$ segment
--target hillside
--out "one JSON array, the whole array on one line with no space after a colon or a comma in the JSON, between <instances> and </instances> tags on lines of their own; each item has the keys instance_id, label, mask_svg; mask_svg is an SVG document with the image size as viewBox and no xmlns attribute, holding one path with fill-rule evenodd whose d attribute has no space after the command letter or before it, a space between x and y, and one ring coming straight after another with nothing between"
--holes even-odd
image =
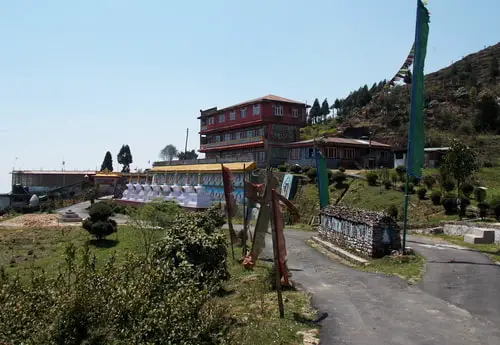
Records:
<instances>
[{"instance_id":1,"label":"hillside","mask_svg":"<svg viewBox=\"0 0 500 345\"><path fill-rule=\"evenodd\" d=\"M500 43L467 56L451 65L436 72L425 75L425 118L427 146L447 146L454 137L461 137L480 152L484 162L487 157L500 160L500 144L497 144L500 132L500 75L498 65L500 58ZM330 120L323 124L317 124L303 130L303 134L328 132L329 133L340 132L350 127L369 127L373 134L373 139L392 144L395 148L404 148L406 144L408 117L411 89L411 84L405 84L391 88L390 91L382 91L383 81L375 84L370 88L366 85L353 92L346 98L335 101L336 121Z\"/></svg>"}]
</instances>

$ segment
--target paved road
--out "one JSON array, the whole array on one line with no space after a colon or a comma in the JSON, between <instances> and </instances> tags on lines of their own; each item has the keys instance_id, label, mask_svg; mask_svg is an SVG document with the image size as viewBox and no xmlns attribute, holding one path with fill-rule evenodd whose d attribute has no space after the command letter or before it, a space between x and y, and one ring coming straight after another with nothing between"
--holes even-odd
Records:
<instances>
[{"instance_id":1,"label":"paved road","mask_svg":"<svg viewBox=\"0 0 500 345\"><path fill-rule=\"evenodd\" d=\"M449 244L443 241L427 238L409 236L409 245L426 257L426 271L421 286L423 290L470 312L475 315L486 318L493 323L500 325L500 266L493 264L486 255L469 249Z\"/></svg>"},{"instance_id":2,"label":"paved road","mask_svg":"<svg viewBox=\"0 0 500 345\"><path fill-rule=\"evenodd\" d=\"M490 322L425 291L418 286L413 286L398 278L358 271L335 262L315 250L304 242L312 236L311 232L286 231L286 238L289 257L288 265L292 272L292 279L312 295L313 305L321 312L326 312L330 315L322 322L321 344L361 344L380 345L399 344L403 345L466 344L500 344L500 329ZM270 251L271 246L269 243L262 257L271 258ZM498 284L490 288L497 290Z\"/></svg>"},{"instance_id":3,"label":"paved road","mask_svg":"<svg viewBox=\"0 0 500 345\"><path fill-rule=\"evenodd\" d=\"M86 201L81 203L80 203L67 207L56 210L57 213L67 212L65 211L71 210L76 213L83 219L87 218L89 215L87 209L90 205L90 201ZM127 216L120 214L118 214L110 218L115 220L118 224L126 224L128 220Z\"/></svg>"}]
</instances>

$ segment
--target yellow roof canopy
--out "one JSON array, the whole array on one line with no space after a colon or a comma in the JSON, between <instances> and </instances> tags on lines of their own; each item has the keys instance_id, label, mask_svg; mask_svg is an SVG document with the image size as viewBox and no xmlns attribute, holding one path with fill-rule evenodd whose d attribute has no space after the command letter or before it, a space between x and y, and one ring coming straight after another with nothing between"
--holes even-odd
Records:
<instances>
[{"instance_id":1,"label":"yellow roof canopy","mask_svg":"<svg viewBox=\"0 0 500 345\"><path fill-rule=\"evenodd\" d=\"M185 165L159 166L153 167L149 172L158 173L189 173L187 172L196 173L216 173L221 172L221 163L214 163L216 164L207 164ZM244 166L247 171L256 169L256 162L237 162L235 163L222 163L226 167L232 171L240 171L240 172L244 170Z\"/></svg>"}]
</instances>

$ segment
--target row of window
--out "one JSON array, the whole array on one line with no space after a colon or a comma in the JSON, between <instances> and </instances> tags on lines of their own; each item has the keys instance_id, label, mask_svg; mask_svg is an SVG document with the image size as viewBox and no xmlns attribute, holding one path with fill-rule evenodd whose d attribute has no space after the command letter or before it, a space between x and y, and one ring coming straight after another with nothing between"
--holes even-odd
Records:
<instances>
[{"instance_id":1,"label":"row of window","mask_svg":"<svg viewBox=\"0 0 500 345\"><path fill-rule=\"evenodd\" d=\"M255 129L238 132L235 132L227 133L223 135L218 135L211 137L207 138L207 143L212 143L224 141L236 140L240 139L257 137L259 136L263 136L264 134L264 128L259 128L261 129Z\"/></svg>"},{"instance_id":2,"label":"row of window","mask_svg":"<svg viewBox=\"0 0 500 345\"><path fill-rule=\"evenodd\" d=\"M326 148L325 149L325 158L340 158L339 155L338 148L334 147L328 147ZM342 158L349 159L354 159L355 155L355 149L351 148L347 148L345 149L344 150L344 157ZM301 148L291 149L291 157L289 157L293 160L297 160L301 159L301 157L300 152ZM309 148L306 152L306 158L314 158L314 150L313 148Z\"/></svg>"},{"instance_id":3,"label":"row of window","mask_svg":"<svg viewBox=\"0 0 500 345\"><path fill-rule=\"evenodd\" d=\"M282 105L273 105L273 116L284 116L284 109ZM252 105L252 116L257 116L261 114L260 104ZM228 113L229 121L233 121L236 120L237 110L233 110ZM240 118L242 119L247 117L247 107L239 109ZM292 108L291 113L292 117L297 118L299 117L299 108ZM218 123L222 123L226 121L226 114L219 114L218 117ZM216 117L212 116L208 118L208 125L215 125L215 118ZM202 119L202 126L206 123L204 123Z\"/></svg>"}]
</instances>

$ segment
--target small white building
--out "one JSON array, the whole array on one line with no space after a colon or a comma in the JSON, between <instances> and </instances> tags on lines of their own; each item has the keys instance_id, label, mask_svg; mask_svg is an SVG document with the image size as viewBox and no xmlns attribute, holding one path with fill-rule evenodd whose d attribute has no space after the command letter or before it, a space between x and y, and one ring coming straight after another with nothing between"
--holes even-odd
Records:
<instances>
[{"instance_id":1,"label":"small white building","mask_svg":"<svg viewBox=\"0 0 500 345\"><path fill-rule=\"evenodd\" d=\"M428 148L424 148L424 168L439 168L441 164L443 158L446 153L451 147L432 147ZM396 150L392 153L394 153L394 168L397 168L399 166L406 166L406 160L407 150Z\"/></svg>"}]
</instances>

